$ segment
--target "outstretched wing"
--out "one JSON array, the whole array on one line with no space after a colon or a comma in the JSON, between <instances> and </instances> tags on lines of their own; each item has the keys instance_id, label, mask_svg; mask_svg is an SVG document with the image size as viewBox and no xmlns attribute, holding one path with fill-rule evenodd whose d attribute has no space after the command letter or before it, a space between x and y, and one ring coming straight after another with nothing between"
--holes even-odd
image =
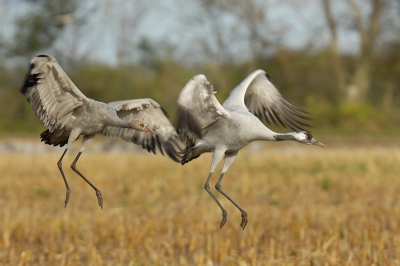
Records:
<instances>
[{"instance_id":1,"label":"outstretched wing","mask_svg":"<svg viewBox=\"0 0 400 266\"><path fill-rule=\"evenodd\" d=\"M223 105L227 109L234 108L238 106L241 106L248 109L249 111L260 119L264 118L267 123L273 122L276 125L280 124L285 127L295 130L302 129L303 126L310 126L301 120L311 120L307 115L308 113L296 107L285 100L276 87L271 82L269 79L269 75L263 70L257 70L252 73L230 93L230 95Z\"/></svg>"},{"instance_id":2,"label":"outstretched wing","mask_svg":"<svg viewBox=\"0 0 400 266\"><path fill-rule=\"evenodd\" d=\"M181 138L186 144L189 141L194 142L197 138L201 138L205 133L208 127L220 119L223 118L229 117L229 113L223 108L215 97L214 94L213 88L204 75L200 74L195 76L188 82L186 84L180 94L178 100L178 110L179 114L178 125L178 131Z\"/></svg>"},{"instance_id":3,"label":"outstretched wing","mask_svg":"<svg viewBox=\"0 0 400 266\"><path fill-rule=\"evenodd\" d=\"M170 122L167 114L164 110L158 103L151 99L136 99L134 100L126 100L108 103L108 105L114 108L121 119L128 122L136 120L140 120L147 124L147 127L156 133L155 135L147 132L143 132L132 129L124 128L120 128L109 126L105 127L101 132L103 135L115 138L120 138L139 145L150 152L156 153L157 148L162 154L166 153L173 161L180 162L180 155L179 153L181 150L177 133L175 129Z\"/></svg>"},{"instance_id":4,"label":"outstretched wing","mask_svg":"<svg viewBox=\"0 0 400 266\"><path fill-rule=\"evenodd\" d=\"M86 102L89 103L89 99L79 90L69 78L55 59L46 55L41 55L30 60L30 68L24 83L20 91L24 94L36 115L47 128L52 132L57 129L63 128L68 121L74 110Z\"/></svg>"}]
</instances>

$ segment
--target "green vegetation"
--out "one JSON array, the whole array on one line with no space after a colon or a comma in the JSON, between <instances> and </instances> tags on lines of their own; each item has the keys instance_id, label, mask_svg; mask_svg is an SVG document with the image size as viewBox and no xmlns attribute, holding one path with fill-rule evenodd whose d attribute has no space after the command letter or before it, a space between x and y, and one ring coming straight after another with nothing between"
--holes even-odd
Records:
<instances>
[{"instance_id":1,"label":"green vegetation","mask_svg":"<svg viewBox=\"0 0 400 266\"><path fill-rule=\"evenodd\" d=\"M160 62L157 71L142 68L138 65L134 65L119 67L93 62L81 62L72 70L66 69L67 73L76 85L89 97L102 101L108 102L120 99L140 98L149 97L159 102L170 114L171 120L176 121L176 101L180 91L188 80L195 74L204 73L217 91L216 97L223 101L228 95L230 90L240 82L253 68L246 67L247 62L242 64L223 67L215 70L204 65L199 65L187 67L178 63L178 62ZM314 121L312 123L319 130L342 134L350 133L395 135L399 133L399 112L397 108L399 100L393 97L393 107L388 109L382 106L383 96L371 96L369 101L364 103L334 102L329 95L335 90L331 83L324 84L324 71L310 66L306 68L301 68L295 63L298 62L292 52L293 58L285 59L292 62L289 71L284 69L279 59L274 57L266 58L256 67L268 70L275 85L281 90L283 95L290 101L311 113ZM9 74L0 76L1 87L0 108L0 129L1 133L20 132L40 132L40 123L19 91L24 79L27 69L18 68L16 71L8 70ZM305 73L309 76L321 77L311 80L305 75L298 75L298 73ZM320 63L329 65L329 61L324 62L323 56ZM297 52L298 55L307 53L307 51ZM327 92L321 93L322 88ZM378 83L380 77L376 77Z\"/></svg>"}]
</instances>

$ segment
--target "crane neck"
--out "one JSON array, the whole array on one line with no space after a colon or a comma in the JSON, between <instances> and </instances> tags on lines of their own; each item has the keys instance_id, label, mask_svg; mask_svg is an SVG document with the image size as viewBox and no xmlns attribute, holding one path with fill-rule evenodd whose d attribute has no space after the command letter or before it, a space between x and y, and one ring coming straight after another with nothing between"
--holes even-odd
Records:
<instances>
[{"instance_id":1,"label":"crane neck","mask_svg":"<svg viewBox=\"0 0 400 266\"><path fill-rule=\"evenodd\" d=\"M278 133L273 131L266 127L265 126L263 131L262 129L261 135L257 138L257 140L272 141L277 141L292 140L297 141L296 136L295 138L296 132L284 133Z\"/></svg>"},{"instance_id":2,"label":"crane neck","mask_svg":"<svg viewBox=\"0 0 400 266\"><path fill-rule=\"evenodd\" d=\"M119 118L115 119L107 119L109 120L105 121L105 125L110 126L116 127L119 128L133 128L133 125L129 122L127 122Z\"/></svg>"},{"instance_id":3,"label":"crane neck","mask_svg":"<svg viewBox=\"0 0 400 266\"><path fill-rule=\"evenodd\" d=\"M254 140L274 141L291 140L297 140L295 134L296 136L296 132L284 133L280 133L273 131L267 127L262 124L262 126L257 128L252 131L254 135Z\"/></svg>"},{"instance_id":4,"label":"crane neck","mask_svg":"<svg viewBox=\"0 0 400 266\"><path fill-rule=\"evenodd\" d=\"M276 141L292 140L297 141L296 137L295 139L295 133L297 132L292 132L288 133L283 133L285 134L278 133L274 136Z\"/></svg>"},{"instance_id":5,"label":"crane neck","mask_svg":"<svg viewBox=\"0 0 400 266\"><path fill-rule=\"evenodd\" d=\"M92 113L98 116L99 122L105 126L108 126L120 128L133 128L133 125L129 122L122 120L118 115L116 109L111 106L102 102L99 102L92 99L90 99L91 103L89 110Z\"/></svg>"}]
</instances>

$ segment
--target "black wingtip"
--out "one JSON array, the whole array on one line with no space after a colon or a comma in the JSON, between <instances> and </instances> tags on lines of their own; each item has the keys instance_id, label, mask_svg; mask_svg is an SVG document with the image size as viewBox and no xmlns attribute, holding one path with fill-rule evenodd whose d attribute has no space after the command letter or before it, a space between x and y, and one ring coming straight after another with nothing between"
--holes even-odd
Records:
<instances>
[{"instance_id":1,"label":"black wingtip","mask_svg":"<svg viewBox=\"0 0 400 266\"><path fill-rule=\"evenodd\" d=\"M24 83L21 89L20 90L21 93L25 95L29 89L36 85L38 83L39 77L38 79L38 74L31 74L31 71L34 67L34 63L30 64L30 69L27 75Z\"/></svg>"},{"instance_id":2,"label":"black wingtip","mask_svg":"<svg viewBox=\"0 0 400 266\"><path fill-rule=\"evenodd\" d=\"M166 112L164 108L160 106L162 112L165 116L165 117L169 118L169 114Z\"/></svg>"},{"instance_id":3,"label":"black wingtip","mask_svg":"<svg viewBox=\"0 0 400 266\"><path fill-rule=\"evenodd\" d=\"M165 151L170 159L172 159L174 162L179 163L180 163L179 156L177 156L176 152L175 152L172 150L168 148Z\"/></svg>"}]
</instances>

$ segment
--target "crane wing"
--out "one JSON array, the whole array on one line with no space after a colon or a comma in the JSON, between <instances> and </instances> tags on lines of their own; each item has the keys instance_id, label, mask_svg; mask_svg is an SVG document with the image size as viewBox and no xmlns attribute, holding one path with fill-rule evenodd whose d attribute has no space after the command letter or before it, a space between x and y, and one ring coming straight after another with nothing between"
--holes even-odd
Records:
<instances>
[{"instance_id":1,"label":"crane wing","mask_svg":"<svg viewBox=\"0 0 400 266\"><path fill-rule=\"evenodd\" d=\"M205 134L207 127L211 125L221 118L229 117L229 113L223 108L214 95L214 92L211 84L209 83L204 75L200 74L195 76L188 82L186 84L182 90L178 98L178 110L179 114L178 123L178 131L181 139L188 143L188 141L194 141L198 138L200 138Z\"/></svg>"},{"instance_id":2,"label":"crane wing","mask_svg":"<svg viewBox=\"0 0 400 266\"><path fill-rule=\"evenodd\" d=\"M119 117L123 120L129 122L129 121L140 120L147 124L147 127L156 133L155 135L145 132L137 131L133 129L124 128L120 128L109 126L105 127L101 132L103 135L115 138L120 138L126 141L135 143L150 152L156 153L157 148L162 154L166 153L173 161L180 162L180 157L179 153L181 150L178 136L176 131L170 122L167 114L164 110L158 103L151 99L136 99L134 100L125 100L109 103L107 104L115 109Z\"/></svg>"},{"instance_id":3,"label":"crane wing","mask_svg":"<svg viewBox=\"0 0 400 266\"><path fill-rule=\"evenodd\" d=\"M226 109L234 108L240 106L248 109L249 111L260 119L264 118L267 123L279 124L293 130L303 130L302 126L310 126L301 121L304 120L311 120L307 115L308 113L296 107L285 100L276 87L271 82L267 73L262 70L257 70L252 73L230 93L228 98L223 105Z\"/></svg>"},{"instance_id":4,"label":"crane wing","mask_svg":"<svg viewBox=\"0 0 400 266\"><path fill-rule=\"evenodd\" d=\"M73 112L73 110L81 106L86 102L89 103L89 99L79 90L69 78L55 59L49 56L41 55L30 60L30 68L24 83L20 91L24 94L36 115L47 128L52 132L57 129L63 128L68 121Z\"/></svg>"}]
</instances>

